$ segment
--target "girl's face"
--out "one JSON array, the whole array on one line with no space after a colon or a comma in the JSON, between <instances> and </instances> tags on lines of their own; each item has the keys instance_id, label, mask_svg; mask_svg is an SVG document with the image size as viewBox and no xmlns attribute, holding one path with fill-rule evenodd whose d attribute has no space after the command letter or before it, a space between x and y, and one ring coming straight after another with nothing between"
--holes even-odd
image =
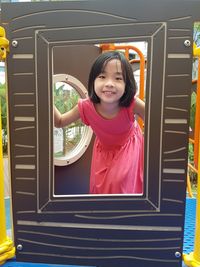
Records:
<instances>
[{"instance_id":1,"label":"girl's face","mask_svg":"<svg viewBox=\"0 0 200 267\"><path fill-rule=\"evenodd\" d=\"M108 61L103 70L96 78L94 82L94 88L96 95L100 98L100 102L110 104L119 103L119 100L123 95L125 91L125 83L122 72L121 64L120 60L116 59L111 59L113 60Z\"/></svg>"}]
</instances>

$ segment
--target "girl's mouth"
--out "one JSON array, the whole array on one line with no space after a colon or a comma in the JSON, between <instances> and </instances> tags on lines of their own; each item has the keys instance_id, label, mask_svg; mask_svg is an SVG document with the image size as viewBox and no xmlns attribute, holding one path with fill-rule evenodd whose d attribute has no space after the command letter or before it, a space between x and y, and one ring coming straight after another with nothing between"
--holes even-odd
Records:
<instances>
[{"instance_id":1,"label":"girl's mouth","mask_svg":"<svg viewBox=\"0 0 200 267\"><path fill-rule=\"evenodd\" d=\"M103 95L104 94L108 96L115 94L115 92L111 91L103 91Z\"/></svg>"}]
</instances>

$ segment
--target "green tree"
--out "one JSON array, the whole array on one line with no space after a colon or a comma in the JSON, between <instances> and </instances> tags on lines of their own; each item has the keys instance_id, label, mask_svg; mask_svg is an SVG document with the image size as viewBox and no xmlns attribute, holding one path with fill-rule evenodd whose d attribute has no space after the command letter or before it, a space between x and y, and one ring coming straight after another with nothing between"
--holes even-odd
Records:
<instances>
[{"instance_id":1,"label":"green tree","mask_svg":"<svg viewBox=\"0 0 200 267\"><path fill-rule=\"evenodd\" d=\"M3 137L2 144L3 142L3 153L6 154L7 152L7 111L6 94L6 88L5 84L1 84L0 82L0 94L1 110L1 119L2 123Z\"/></svg>"}]
</instances>

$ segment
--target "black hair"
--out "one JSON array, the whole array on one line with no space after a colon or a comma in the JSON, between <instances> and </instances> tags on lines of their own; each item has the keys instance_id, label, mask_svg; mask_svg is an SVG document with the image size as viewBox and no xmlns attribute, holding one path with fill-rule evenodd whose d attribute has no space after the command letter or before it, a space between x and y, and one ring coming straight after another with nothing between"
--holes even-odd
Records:
<instances>
[{"instance_id":1,"label":"black hair","mask_svg":"<svg viewBox=\"0 0 200 267\"><path fill-rule=\"evenodd\" d=\"M117 59L120 60L121 64L123 78L125 82L125 91L122 97L120 98L119 103L120 106L129 107L135 95L136 91L136 84L131 65L122 52L116 51L108 51L110 52L105 52L103 53L99 56L97 58L93 64L89 75L88 85L88 89L89 97L93 103L100 103L100 99L99 98L96 94L94 88L94 82L100 73L102 73L105 67L109 61L113 59Z\"/></svg>"}]
</instances>

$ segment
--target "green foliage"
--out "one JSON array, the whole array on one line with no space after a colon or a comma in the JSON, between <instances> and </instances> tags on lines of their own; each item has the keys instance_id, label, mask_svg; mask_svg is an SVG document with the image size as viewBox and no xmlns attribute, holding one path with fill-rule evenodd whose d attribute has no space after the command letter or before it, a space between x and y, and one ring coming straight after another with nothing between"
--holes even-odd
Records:
<instances>
[{"instance_id":1,"label":"green foliage","mask_svg":"<svg viewBox=\"0 0 200 267\"><path fill-rule=\"evenodd\" d=\"M196 22L194 25L193 42L194 41L199 48L200 45L200 22Z\"/></svg>"},{"instance_id":2,"label":"green foliage","mask_svg":"<svg viewBox=\"0 0 200 267\"><path fill-rule=\"evenodd\" d=\"M1 119L2 123L3 137L2 144L3 142L3 153L6 154L7 152L7 111L6 94L6 88L5 84L1 84L0 82L0 94L1 110Z\"/></svg>"},{"instance_id":3,"label":"green foliage","mask_svg":"<svg viewBox=\"0 0 200 267\"><path fill-rule=\"evenodd\" d=\"M188 162L192 165L194 166L194 145L190 143L189 142L188 153ZM189 175L191 183L193 189L195 189L197 184L197 173L190 169L189 170Z\"/></svg>"},{"instance_id":4,"label":"green foliage","mask_svg":"<svg viewBox=\"0 0 200 267\"><path fill-rule=\"evenodd\" d=\"M80 97L76 91L72 88L66 88L66 83L61 84L58 88L55 84L53 89L54 91L54 104L61 113L64 113L70 110L77 104ZM54 154L55 157L61 157L66 155L66 153L67 153L75 148L79 142L82 136L81 131L81 129L83 126L82 122L79 120L77 121L72 123L66 127L63 127L63 152L59 151L59 152ZM71 131L73 131L73 138L69 138Z\"/></svg>"},{"instance_id":5,"label":"green foliage","mask_svg":"<svg viewBox=\"0 0 200 267\"><path fill-rule=\"evenodd\" d=\"M193 134L192 135L194 134L195 121L196 107L196 92L192 92L191 97L190 115L190 127L192 131ZM194 144L189 143L188 152L188 162L192 165L194 166ZM192 188L196 188L197 182L197 173L190 169L189 170L189 175L192 187ZM193 135L192 138L194 138Z\"/></svg>"},{"instance_id":6,"label":"green foliage","mask_svg":"<svg viewBox=\"0 0 200 267\"><path fill-rule=\"evenodd\" d=\"M194 153L193 144L189 143L189 161L192 165L194 162Z\"/></svg>"},{"instance_id":7,"label":"green foliage","mask_svg":"<svg viewBox=\"0 0 200 267\"><path fill-rule=\"evenodd\" d=\"M64 113L70 110L77 104L79 96L75 90L66 90L64 89L65 85L66 84L62 84L59 88L56 88L55 84L54 87L54 104L58 109L61 113Z\"/></svg>"},{"instance_id":8,"label":"green foliage","mask_svg":"<svg viewBox=\"0 0 200 267\"><path fill-rule=\"evenodd\" d=\"M196 106L196 92L192 92L191 96L191 100L190 113L190 125L191 129L194 129L195 123Z\"/></svg>"},{"instance_id":9,"label":"green foliage","mask_svg":"<svg viewBox=\"0 0 200 267\"><path fill-rule=\"evenodd\" d=\"M195 122L196 104L196 94L194 91L191 95L191 99L190 114L190 130L193 134L194 130ZM193 166L194 162L194 145L190 143L189 142L188 153L188 162L192 164Z\"/></svg>"}]
</instances>

